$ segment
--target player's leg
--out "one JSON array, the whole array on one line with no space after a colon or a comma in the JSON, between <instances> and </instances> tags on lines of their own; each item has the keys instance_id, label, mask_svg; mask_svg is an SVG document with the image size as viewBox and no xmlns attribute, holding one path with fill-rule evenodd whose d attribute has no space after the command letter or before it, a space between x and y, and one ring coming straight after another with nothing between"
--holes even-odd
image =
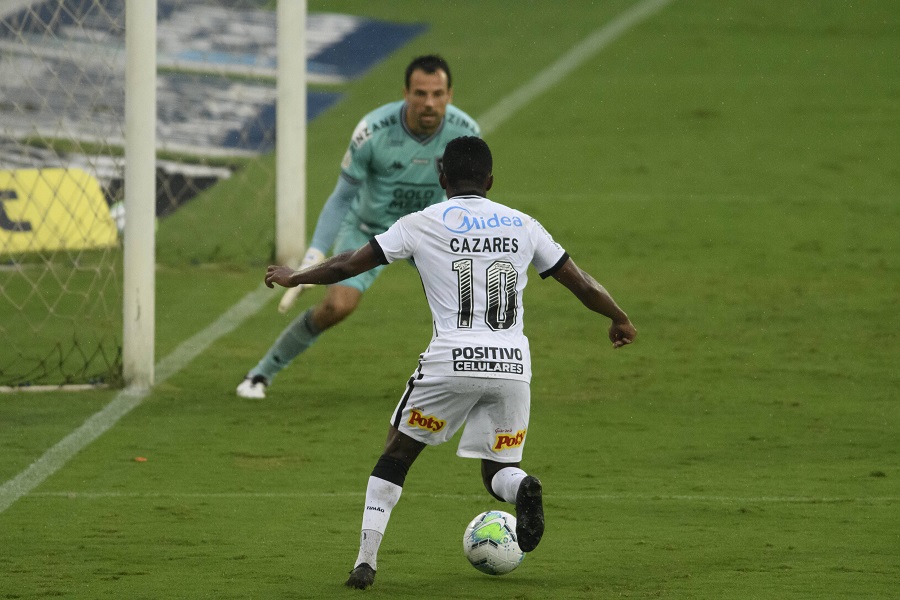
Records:
<instances>
[{"instance_id":1,"label":"player's leg","mask_svg":"<svg viewBox=\"0 0 900 600\"><path fill-rule=\"evenodd\" d=\"M316 305L308 309L288 325L254 368L247 375L244 381L262 383L262 395L242 394L242 387L248 387L243 383L238 389L238 394L244 397L264 397L264 391L278 373L315 343L322 333L342 321L355 311L359 304L364 290L375 280L373 276L364 281L365 285L356 285L349 279L350 285L336 284L327 287L325 297Z\"/></svg>"},{"instance_id":2,"label":"player's leg","mask_svg":"<svg viewBox=\"0 0 900 600\"><path fill-rule=\"evenodd\" d=\"M348 587L364 589L372 585L377 567L377 554L393 508L399 500L408 470L426 444L401 433L393 424L389 431L383 454L379 458L367 483L365 506L360 537L360 549L354 567L346 583Z\"/></svg>"},{"instance_id":3,"label":"player's leg","mask_svg":"<svg viewBox=\"0 0 900 600\"><path fill-rule=\"evenodd\" d=\"M392 510L399 500L408 470L425 446L443 443L452 437L465 421L469 408L477 399L466 386L456 389L464 378L424 376L417 371L408 381L407 388L394 412L384 450L368 480L359 552L354 569L345 585L362 589L370 586L374 580L378 551Z\"/></svg>"},{"instance_id":4,"label":"player's leg","mask_svg":"<svg viewBox=\"0 0 900 600\"><path fill-rule=\"evenodd\" d=\"M542 537L545 525L542 501L542 484L538 478L528 474L520 468L520 463L500 463L482 459L482 474L483 482L488 492L497 499L516 505L517 526L516 531L519 545L523 552L530 552L536 548Z\"/></svg>"},{"instance_id":5,"label":"player's leg","mask_svg":"<svg viewBox=\"0 0 900 600\"><path fill-rule=\"evenodd\" d=\"M350 285L335 284L327 287L325 297L316 305L309 309L311 324L320 333L338 324L352 314L358 306L364 291Z\"/></svg>"},{"instance_id":6,"label":"player's leg","mask_svg":"<svg viewBox=\"0 0 900 600\"><path fill-rule=\"evenodd\" d=\"M539 479L521 469L520 465L528 427L530 410L530 389L527 382L513 380L497 379L470 412L457 454L466 457L481 458L482 479L486 489L495 498L515 505L517 521L516 531L520 548L527 553L534 550L540 541L544 530L544 518L542 500L542 485Z\"/></svg>"},{"instance_id":7,"label":"player's leg","mask_svg":"<svg viewBox=\"0 0 900 600\"><path fill-rule=\"evenodd\" d=\"M503 463L482 459L481 463L482 481L487 491L498 500L506 502L515 503L515 497L520 483L528 474L520 468L520 463Z\"/></svg>"},{"instance_id":8,"label":"player's leg","mask_svg":"<svg viewBox=\"0 0 900 600\"><path fill-rule=\"evenodd\" d=\"M249 371L236 390L239 396L249 398L264 398L266 389L278 373L315 343L323 332L339 323L355 311L363 294L373 283L383 269L383 265L357 276L327 287L324 298L316 305L308 309L288 325L254 368ZM349 213L342 224L334 245L334 253L358 248L369 241L370 236L359 229L359 222Z\"/></svg>"}]
</instances>

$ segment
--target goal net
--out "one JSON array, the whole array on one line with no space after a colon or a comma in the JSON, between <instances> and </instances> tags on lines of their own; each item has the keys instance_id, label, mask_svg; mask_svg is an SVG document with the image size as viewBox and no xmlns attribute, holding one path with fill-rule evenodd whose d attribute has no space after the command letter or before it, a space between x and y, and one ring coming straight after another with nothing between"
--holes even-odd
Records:
<instances>
[{"instance_id":1,"label":"goal net","mask_svg":"<svg viewBox=\"0 0 900 600\"><path fill-rule=\"evenodd\" d=\"M125 0L0 0L0 209L0 389L14 389L122 384L122 274L124 217L125 47ZM275 15L269 2L246 0L162 0L158 3L157 152L156 215L160 219L230 178L249 162L274 150L275 54ZM246 198L247 213L271 199L275 168L264 161L253 172L261 198ZM260 235L248 234L258 244Z\"/></svg>"},{"instance_id":2,"label":"goal net","mask_svg":"<svg viewBox=\"0 0 900 600\"><path fill-rule=\"evenodd\" d=\"M0 77L4 83L0 91L0 316L0 386L118 383L121 370L121 307L120 240L109 209L116 179L121 169L123 49L114 44L118 15L83 2L67 3L0 2ZM84 52L93 41L91 31L106 31L102 51Z\"/></svg>"}]
</instances>

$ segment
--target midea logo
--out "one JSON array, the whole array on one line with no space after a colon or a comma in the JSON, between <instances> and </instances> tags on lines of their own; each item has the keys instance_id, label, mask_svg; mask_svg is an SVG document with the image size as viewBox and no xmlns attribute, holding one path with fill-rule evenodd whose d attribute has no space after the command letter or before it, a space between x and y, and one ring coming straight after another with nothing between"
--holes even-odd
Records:
<instances>
[{"instance_id":1,"label":"midea logo","mask_svg":"<svg viewBox=\"0 0 900 600\"><path fill-rule=\"evenodd\" d=\"M500 216L496 213L487 218L480 216L472 216L471 212L466 208L459 206L450 206L444 211L442 219L446 228L453 233L462 234L475 230L494 229L502 226L513 227L519 227L523 226L522 220L517 216Z\"/></svg>"}]
</instances>

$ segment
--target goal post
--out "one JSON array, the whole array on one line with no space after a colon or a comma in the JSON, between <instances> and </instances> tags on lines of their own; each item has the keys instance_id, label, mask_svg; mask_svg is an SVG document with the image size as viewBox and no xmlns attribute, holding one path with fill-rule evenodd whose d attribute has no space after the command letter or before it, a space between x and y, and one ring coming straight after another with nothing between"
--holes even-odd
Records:
<instances>
[{"instance_id":1,"label":"goal post","mask_svg":"<svg viewBox=\"0 0 900 600\"><path fill-rule=\"evenodd\" d=\"M276 261L282 264L298 265L305 252L306 212L306 127L307 119L306 74L306 22L307 0L279 0L277 7L277 67L276 176Z\"/></svg>"},{"instance_id":2,"label":"goal post","mask_svg":"<svg viewBox=\"0 0 900 600\"><path fill-rule=\"evenodd\" d=\"M152 386L154 380L155 316L155 259L156 143L157 107L156 102L157 68L156 50L157 38L157 4L155 0L126 0L125 139L125 160L124 199L125 215L123 269L123 375L126 386L144 388Z\"/></svg>"}]
</instances>

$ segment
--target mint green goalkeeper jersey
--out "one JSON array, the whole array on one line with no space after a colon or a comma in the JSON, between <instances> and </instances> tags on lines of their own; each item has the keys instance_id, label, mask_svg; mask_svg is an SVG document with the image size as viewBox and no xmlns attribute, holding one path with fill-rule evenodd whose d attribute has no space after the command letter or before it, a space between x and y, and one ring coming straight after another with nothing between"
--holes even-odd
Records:
<instances>
[{"instance_id":1,"label":"mint green goalkeeper jersey","mask_svg":"<svg viewBox=\"0 0 900 600\"><path fill-rule=\"evenodd\" d=\"M342 163L342 177L362 187L350 206L350 212L359 220L361 229L370 235L384 232L401 217L447 199L439 184L439 166L446 144L453 139L464 136L480 136L480 130L475 120L451 104L447 106L443 122L435 133L425 138L414 135L406 125L404 101L397 101L383 106L367 114L357 125Z\"/></svg>"}]
</instances>

